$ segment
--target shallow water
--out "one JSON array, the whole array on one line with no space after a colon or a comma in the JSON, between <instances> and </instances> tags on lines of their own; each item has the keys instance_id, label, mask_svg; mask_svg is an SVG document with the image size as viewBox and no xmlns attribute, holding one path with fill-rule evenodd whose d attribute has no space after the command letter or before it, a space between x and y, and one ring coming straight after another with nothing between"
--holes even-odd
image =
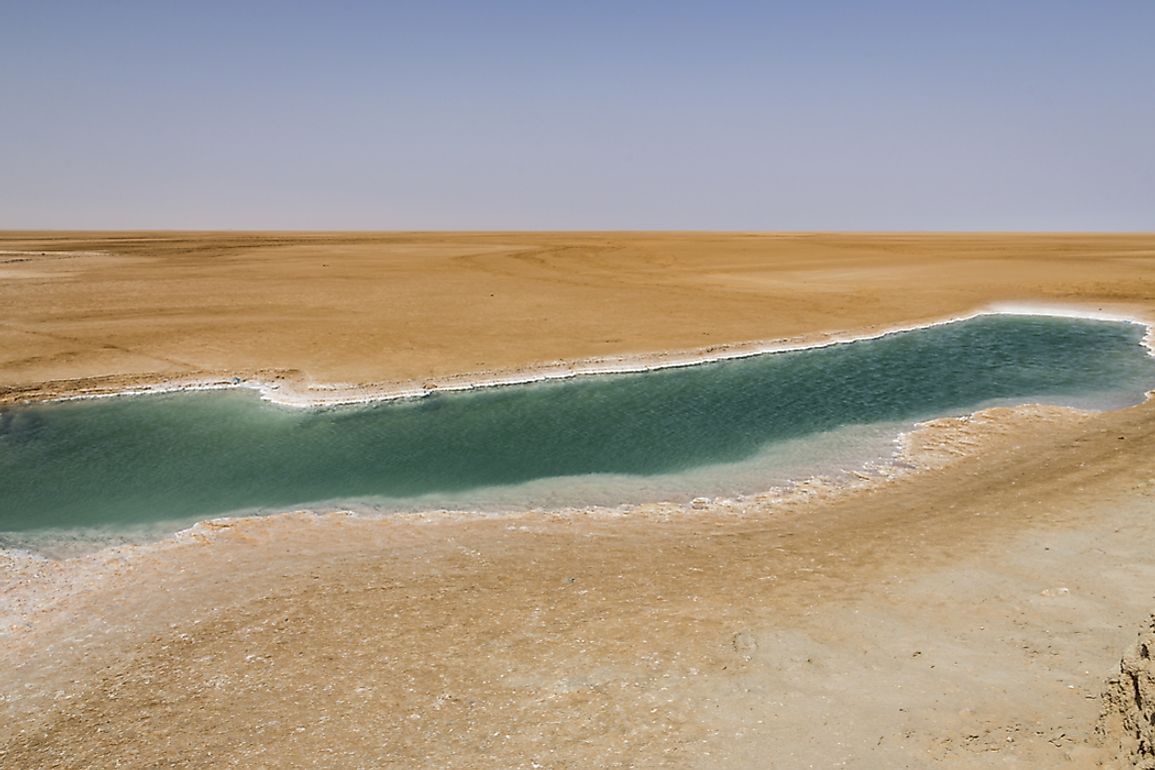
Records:
<instances>
[{"instance_id":1,"label":"shallow water","mask_svg":"<svg viewBox=\"0 0 1155 770\"><path fill-rule=\"evenodd\" d=\"M1046 402L1109 409L1139 402L1155 382L1155 361L1141 345L1142 325L1051 317L985 316L975 319L863 341L640 374L601 376L424 397L413 401L300 410L263 403L250 391L182 393L67 402L12 408L0 413L0 535L10 545L37 530L127 530L160 522L178 524L226 513L282 510L320 502L380 510L444 507L484 509L621 503L756 491L788 479L853 467L884 454L896 434L914 421L1000 403Z\"/></svg>"}]
</instances>

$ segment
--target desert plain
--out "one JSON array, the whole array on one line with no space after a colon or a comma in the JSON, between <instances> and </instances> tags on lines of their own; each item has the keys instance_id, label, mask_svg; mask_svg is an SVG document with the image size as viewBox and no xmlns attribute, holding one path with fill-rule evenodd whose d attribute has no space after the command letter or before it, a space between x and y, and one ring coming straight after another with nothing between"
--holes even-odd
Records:
<instances>
[{"instance_id":1,"label":"desert plain","mask_svg":"<svg viewBox=\"0 0 1155 770\"><path fill-rule=\"evenodd\" d=\"M166 540L49 559L9 550L0 561L0 767L279 767L1074 768L1152 766L1149 657L1129 652L1155 606L1155 401L1130 408L1099 413L1030 405L931 422L909 437L894 473L843 486L811 480L760 495L618 508L527 512L498 517L406 515L375 519L317 510L205 523ZM372 398L588 370L649 366L871 334L1009 306L1155 320L1155 234L333 233L0 233L0 404L143 389L246 383L287 402Z\"/></svg>"}]
</instances>

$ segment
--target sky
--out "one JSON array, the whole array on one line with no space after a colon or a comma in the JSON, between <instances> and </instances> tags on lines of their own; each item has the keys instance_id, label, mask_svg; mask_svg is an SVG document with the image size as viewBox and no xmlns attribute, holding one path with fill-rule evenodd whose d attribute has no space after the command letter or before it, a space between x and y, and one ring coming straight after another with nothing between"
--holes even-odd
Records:
<instances>
[{"instance_id":1,"label":"sky","mask_svg":"<svg viewBox=\"0 0 1155 770\"><path fill-rule=\"evenodd\" d=\"M0 228L903 230L1155 230L1155 0L699 2L547 2L349 2L0 0Z\"/></svg>"}]
</instances>

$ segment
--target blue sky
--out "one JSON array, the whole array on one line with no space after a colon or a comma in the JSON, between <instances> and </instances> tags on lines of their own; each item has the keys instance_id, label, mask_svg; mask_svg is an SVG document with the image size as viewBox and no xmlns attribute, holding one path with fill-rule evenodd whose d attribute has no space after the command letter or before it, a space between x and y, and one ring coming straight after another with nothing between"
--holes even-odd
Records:
<instances>
[{"instance_id":1,"label":"blue sky","mask_svg":"<svg viewBox=\"0 0 1155 770\"><path fill-rule=\"evenodd\" d=\"M924 230L1155 230L1155 2L986 2L499 2L67 2L0 1L0 228L593 229Z\"/></svg>"}]
</instances>

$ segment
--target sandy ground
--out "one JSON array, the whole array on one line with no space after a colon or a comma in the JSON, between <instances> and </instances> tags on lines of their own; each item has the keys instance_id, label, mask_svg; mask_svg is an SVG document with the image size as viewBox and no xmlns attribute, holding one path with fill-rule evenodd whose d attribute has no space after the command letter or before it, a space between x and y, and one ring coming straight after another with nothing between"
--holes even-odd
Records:
<instances>
[{"instance_id":1,"label":"sandy ground","mask_svg":"<svg viewBox=\"0 0 1155 770\"><path fill-rule=\"evenodd\" d=\"M0 767L524 767L1023 768L1112 766L1114 737L1095 739L1102 691L1155 604L1155 401L1137 407L1101 415L1030 407L933 424L912 438L911 460L921 469L845 491L806 486L792 493L691 508L658 505L610 511L544 512L489 519L459 517L376 520L300 514L200 527L163 543L54 562L9 556L0 607ZM600 357L878 328L963 313L994 301L1077 302L1082 306L1149 315L1155 302L1155 237L578 235L361 236L7 236L0 249L38 252L0 274L3 385L9 399L183 377L280 371L289 379L386 385L459 374L513 370L556 358ZM486 282L509 290L489 316L477 318ZM501 331L523 306L526 322ZM361 311L372 296L392 300Z\"/></svg>"},{"instance_id":2,"label":"sandy ground","mask_svg":"<svg viewBox=\"0 0 1155 770\"><path fill-rule=\"evenodd\" d=\"M861 333L959 315L996 302L1077 302L1086 307L1145 308L1155 294L1155 236L983 235L545 234L90 234L0 233L0 402L93 389L112 389L160 381L243 377L283 383L286 388L328 387L409 390L500 376L562 361L633 358L785 339L815 340L845 332Z\"/></svg>"}]
</instances>

